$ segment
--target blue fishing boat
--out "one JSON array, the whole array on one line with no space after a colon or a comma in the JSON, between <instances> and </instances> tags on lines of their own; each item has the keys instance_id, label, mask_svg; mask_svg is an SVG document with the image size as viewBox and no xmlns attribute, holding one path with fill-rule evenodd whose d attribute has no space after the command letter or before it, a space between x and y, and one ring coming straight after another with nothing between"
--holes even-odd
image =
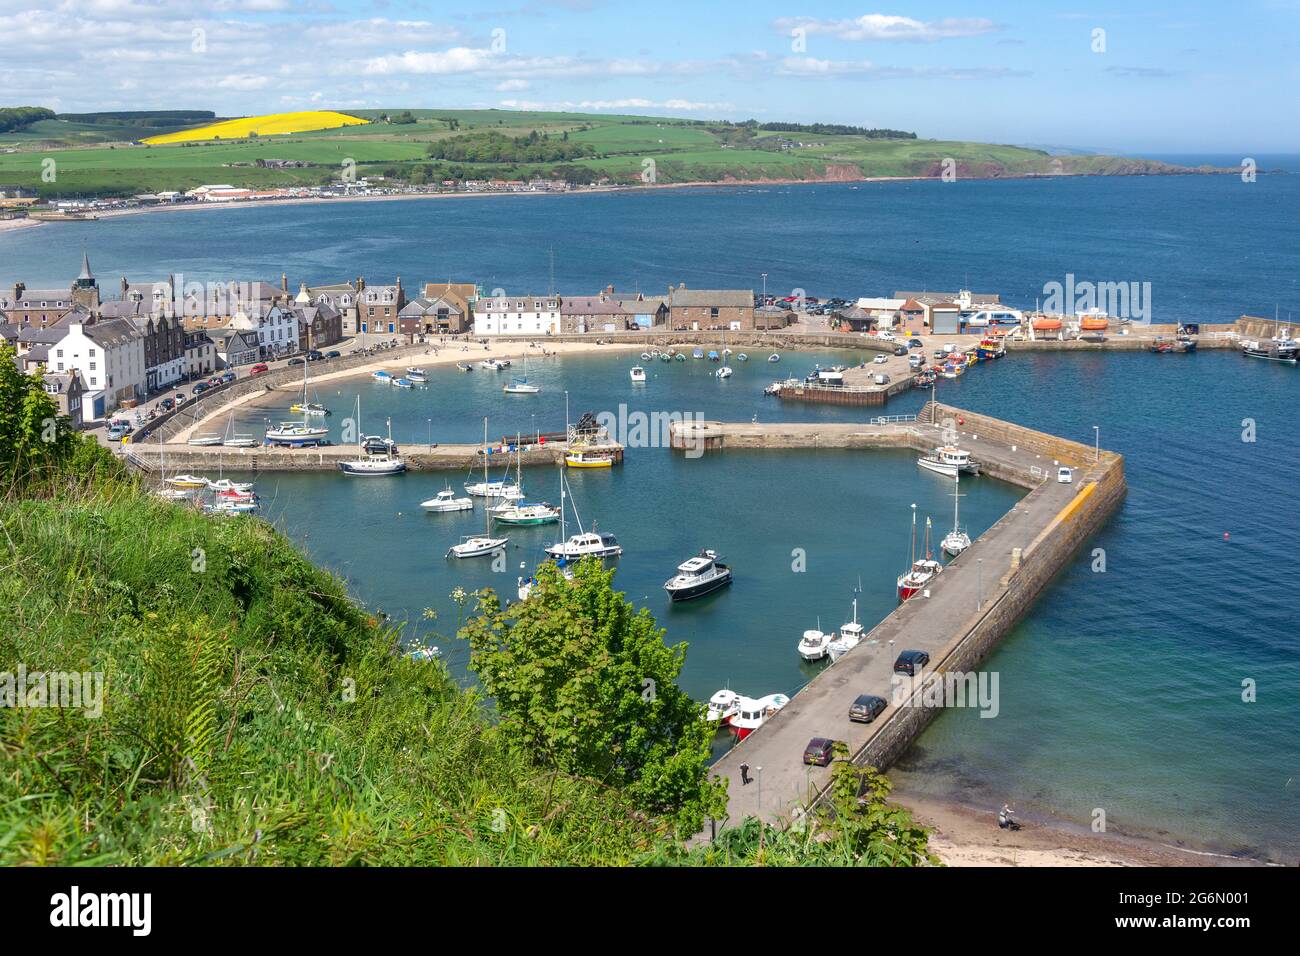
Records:
<instances>
[{"instance_id":1,"label":"blue fishing boat","mask_svg":"<svg viewBox=\"0 0 1300 956\"><path fill-rule=\"evenodd\" d=\"M703 349L699 348L695 348L692 353L692 357L695 359L700 359L704 358L704 353Z\"/></svg>"},{"instance_id":2,"label":"blue fishing boat","mask_svg":"<svg viewBox=\"0 0 1300 956\"><path fill-rule=\"evenodd\" d=\"M720 357L719 353L715 350L710 350L708 353L708 360L715 362L720 361Z\"/></svg>"}]
</instances>

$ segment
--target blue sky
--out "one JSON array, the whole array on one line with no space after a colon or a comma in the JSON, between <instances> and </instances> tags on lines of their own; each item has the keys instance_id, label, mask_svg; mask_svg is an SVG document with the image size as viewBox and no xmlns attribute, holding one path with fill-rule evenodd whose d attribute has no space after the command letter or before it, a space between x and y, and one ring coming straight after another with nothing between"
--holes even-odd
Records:
<instances>
[{"instance_id":1,"label":"blue sky","mask_svg":"<svg viewBox=\"0 0 1300 956\"><path fill-rule=\"evenodd\" d=\"M458 107L547 108L717 118L840 122L914 130L922 136L1140 151L1300 152L1296 99L1300 78L1300 0L1062 3L997 1L873 3L700 0L496 0L400 3L366 0L0 0L0 89L6 102L52 106L57 109L208 108L227 116L315 107Z\"/></svg>"}]
</instances>

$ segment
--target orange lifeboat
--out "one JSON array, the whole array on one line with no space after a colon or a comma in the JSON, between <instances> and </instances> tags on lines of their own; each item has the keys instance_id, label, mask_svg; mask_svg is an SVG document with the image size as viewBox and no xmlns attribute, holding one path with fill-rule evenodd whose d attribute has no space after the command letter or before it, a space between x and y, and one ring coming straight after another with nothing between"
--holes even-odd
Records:
<instances>
[{"instance_id":1,"label":"orange lifeboat","mask_svg":"<svg viewBox=\"0 0 1300 956\"><path fill-rule=\"evenodd\" d=\"M1044 317L1033 320L1032 327L1035 331L1056 331L1062 329L1062 324L1061 320L1047 317Z\"/></svg>"},{"instance_id":2,"label":"orange lifeboat","mask_svg":"<svg viewBox=\"0 0 1300 956\"><path fill-rule=\"evenodd\" d=\"M1104 317L1094 316L1081 317L1080 324L1081 331L1088 332L1103 332L1107 330L1108 326L1108 319Z\"/></svg>"}]
</instances>

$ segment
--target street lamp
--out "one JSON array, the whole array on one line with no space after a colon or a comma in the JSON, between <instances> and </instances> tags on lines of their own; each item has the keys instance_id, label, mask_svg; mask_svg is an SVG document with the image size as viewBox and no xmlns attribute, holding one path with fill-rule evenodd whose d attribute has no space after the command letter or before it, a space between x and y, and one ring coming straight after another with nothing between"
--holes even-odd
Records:
<instances>
[{"instance_id":1,"label":"street lamp","mask_svg":"<svg viewBox=\"0 0 1300 956\"><path fill-rule=\"evenodd\" d=\"M982 605L982 557L977 558L977 611Z\"/></svg>"},{"instance_id":2,"label":"street lamp","mask_svg":"<svg viewBox=\"0 0 1300 956\"><path fill-rule=\"evenodd\" d=\"M432 441L431 418L427 419L428 429L428 442L429 450L431 453L433 444Z\"/></svg>"},{"instance_id":3,"label":"street lamp","mask_svg":"<svg viewBox=\"0 0 1300 956\"><path fill-rule=\"evenodd\" d=\"M1095 435L1095 454L1094 458L1095 462L1099 462L1099 426L1095 425L1093 427Z\"/></svg>"}]
</instances>

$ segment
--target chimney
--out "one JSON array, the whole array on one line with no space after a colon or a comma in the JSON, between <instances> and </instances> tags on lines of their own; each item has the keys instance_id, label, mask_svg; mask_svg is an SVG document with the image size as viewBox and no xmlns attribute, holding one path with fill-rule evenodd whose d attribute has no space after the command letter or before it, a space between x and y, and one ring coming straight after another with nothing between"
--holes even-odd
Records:
<instances>
[{"instance_id":1,"label":"chimney","mask_svg":"<svg viewBox=\"0 0 1300 956\"><path fill-rule=\"evenodd\" d=\"M121 296L125 300L129 287L126 277L123 275L120 280Z\"/></svg>"},{"instance_id":2,"label":"chimney","mask_svg":"<svg viewBox=\"0 0 1300 956\"><path fill-rule=\"evenodd\" d=\"M288 292L287 273L282 272L281 281L281 290L286 296Z\"/></svg>"},{"instance_id":3,"label":"chimney","mask_svg":"<svg viewBox=\"0 0 1300 956\"><path fill-rule=\"evenodd\" d=\"M356 282L357 291L360 292L364 290L365 286L365 280L361 277L357 277Z\"/></svg>"}]
</instances>

